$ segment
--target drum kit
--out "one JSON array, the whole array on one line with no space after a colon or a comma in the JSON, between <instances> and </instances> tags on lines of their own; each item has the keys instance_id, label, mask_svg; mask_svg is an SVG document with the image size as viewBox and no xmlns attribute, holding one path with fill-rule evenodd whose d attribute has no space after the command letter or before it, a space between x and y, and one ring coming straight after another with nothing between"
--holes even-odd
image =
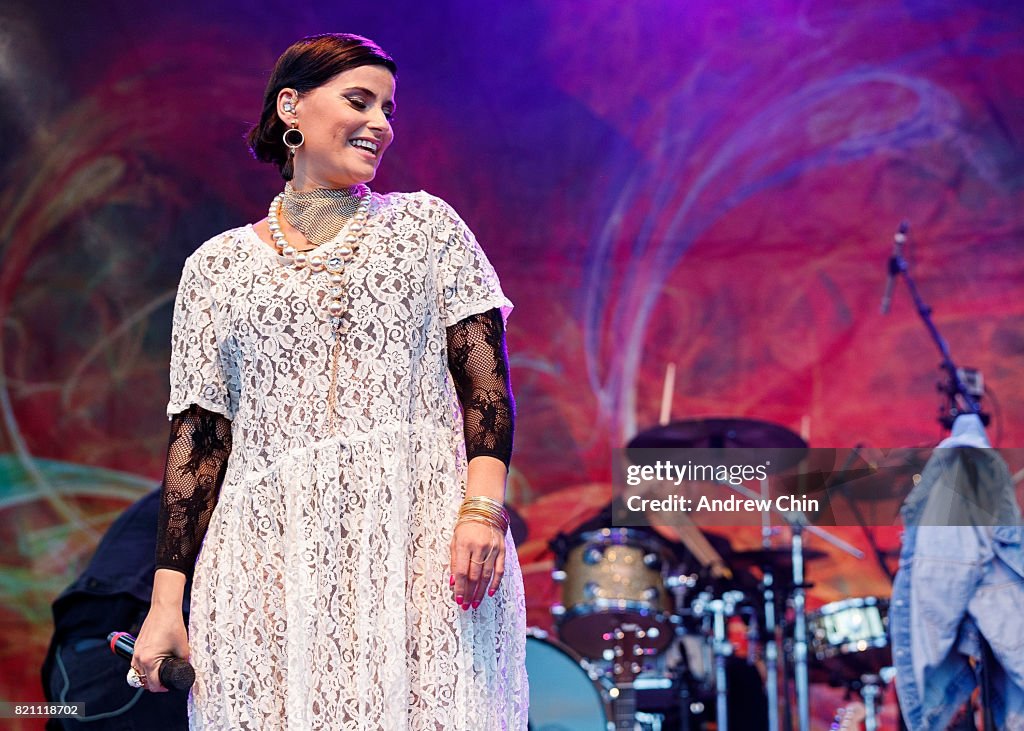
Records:
<instances>
[{"instance_id":1,"label":"drum kit","mask_svg":"<svg viewBox=\"0 0 1024 731\"><path fill-rule=\"evenodd\" d=\"M556 561L553 577L561 588L561 601L552 608L557 637L532 629L527 640L527 663L531 689L530 728L534 731L695 731L717 729L809 731L809 682L825 682L859 693L865 704L868 731L876 731L879 696L891 676L886 599L862 596L826 604L812 613L805 610L805 566L826 557L824 552L803 548L804 533L812 532L859 557L859 550L805 522L793 520L787 546L771 546L778 529L768 528L762 549L736 552L710 541L697 527L613 527L602 517L552 541ZM785 463L806 442L782 427L745 419L709 419L668 424L636 435L628 447L785 449L775 464ZM746 659L739 656L738 645L747 645Z\"/></svg>"}]
</instances>

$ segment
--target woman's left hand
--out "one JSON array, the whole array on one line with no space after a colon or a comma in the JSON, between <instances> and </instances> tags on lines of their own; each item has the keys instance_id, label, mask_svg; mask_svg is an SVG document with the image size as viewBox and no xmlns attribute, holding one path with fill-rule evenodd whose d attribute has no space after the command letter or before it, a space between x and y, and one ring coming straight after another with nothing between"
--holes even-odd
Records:
<instances>
[{"instance_id":1,"label":"woman's left hand","mask_svg":"<svg viewBox=\"0 0 1024 731\"><path fill-rule=\"evenodd\" d=\"M498 536L498 530L483 523L469 522L460 525L455 529L451 544L450 581L454 600L462 609L477 608L486 596L493 596L497 590L504 574L505 546L504 536Z\"/></svg>"}]
</instances>

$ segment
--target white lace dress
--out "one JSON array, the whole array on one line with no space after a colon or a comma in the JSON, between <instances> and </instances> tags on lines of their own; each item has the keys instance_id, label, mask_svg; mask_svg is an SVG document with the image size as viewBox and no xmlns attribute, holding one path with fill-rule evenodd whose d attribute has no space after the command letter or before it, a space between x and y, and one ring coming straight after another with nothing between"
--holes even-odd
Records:
<instances>
[{"instance_id":1,"label":"white lace dress","mask_svg":"<svg viewBox=\"0 0 1024 731\"><path fill-rule=\"evenodd\" d=\"M334 329L324 311L327 276L291 269L249 226L228 231L204 243L186 262L175 305L169 415L195 405L231 418L232 448L222 489L195 568L190 617L191 661L198 675L189 704L191 728L266 731L274 729L407 729L441 731L527 728L528 691L525 670L525 612L521 573L510 537L506 537L506 572L499 592L475 610L462 611L452 601L448 584L450 539L465 485L466 462L461 420L446 360L446 327L472 314L511 306L473 235L447 203L424 192L373 196L361 248L347 268L349 314L342 329L335 416L327 414Z\"/></svg>"}]
</instances>

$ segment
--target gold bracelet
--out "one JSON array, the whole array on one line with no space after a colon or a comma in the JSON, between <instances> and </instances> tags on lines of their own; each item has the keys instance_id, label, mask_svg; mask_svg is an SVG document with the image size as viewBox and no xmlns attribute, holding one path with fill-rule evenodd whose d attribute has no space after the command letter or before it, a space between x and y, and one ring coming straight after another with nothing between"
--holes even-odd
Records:
<instances>
[{"instance_id":1,"label":"gold bracelet","mask_svg":"<svg viewBox=\"0 0 1024 731\"><path fill-rule=\"evenodd\" d=\"M502 503L486 496L472 496L464 499L459 512L460 519L464 517L474 516L485 519L480 522L487 522L491 524L498 530L503 533L508 530L510 522L510 516Z\"/></svg>"},{"instance_id":2,"label":"gold bracelet","mask_svg":"<svg viewBox=\"0 0 1024 731\"><path fill-rule=\"evenodd\" d=\"M501 502L485 496L473 496L471 497L466 497L463 502L463 507L472 506L481 506L501 513L507 516L507 511Z\"/></svg>"},{"instance_id":3,"label":"gold bracelet","mask_svg":"<svg viewBox=\"0 0 1024 731\"><path fill-rule=\"evenodd\" d=\"M492 527L503 535L508 528L508 524L502 515L493 512L471 508L466 508L460 512L456 524L458 525L464 522L477 522L486 524Z\"/></svg>"},{"instance_id":4,"label":"gold bracelet","mask_svg":"<svg viewBox=\"0 0 1024 731\"><path fill-rule=\"evenodd\" d=\"M497 531L502 535L504 535L503 526L493 521L486 519L481 516L466 516L461 518L457 521L455 526L456 528L465 523L476 523L483 524Z\"/></svg>"},{"instance_id":5,"label":"gold bracelet","mask_svg":"<svg viewBox=\"0 0 1024 731\"><path fill-rule=\"evenodd\" d=\"M503 517L488 513L473 511L463 511L460 515L457 521L456 525L466 522L478 522L490 525L503 534L508 530L509 524Z\"/></svg>"}]
</instances>

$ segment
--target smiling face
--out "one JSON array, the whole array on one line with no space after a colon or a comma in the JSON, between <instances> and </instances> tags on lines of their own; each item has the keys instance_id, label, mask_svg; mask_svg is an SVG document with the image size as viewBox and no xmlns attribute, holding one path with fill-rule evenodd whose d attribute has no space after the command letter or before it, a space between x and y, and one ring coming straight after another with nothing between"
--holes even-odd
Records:
<instances>
[{"instance_id":1,"label":"smiling face","mask_svg":"<svg viewBox=\"0 0 1024 731\"><path fill-rule=\"evenodd\" d=\"M293 186L299 191L314 188L342 188L372 181L383 154L394 138L390 121L395 109L395 78L385 66L362 66L342 72L323 85L299 96L294 89L283 89L278 95L278 115L289 128L294 120L305 141L295 152Z\"/></svg>"}]
</instances>

